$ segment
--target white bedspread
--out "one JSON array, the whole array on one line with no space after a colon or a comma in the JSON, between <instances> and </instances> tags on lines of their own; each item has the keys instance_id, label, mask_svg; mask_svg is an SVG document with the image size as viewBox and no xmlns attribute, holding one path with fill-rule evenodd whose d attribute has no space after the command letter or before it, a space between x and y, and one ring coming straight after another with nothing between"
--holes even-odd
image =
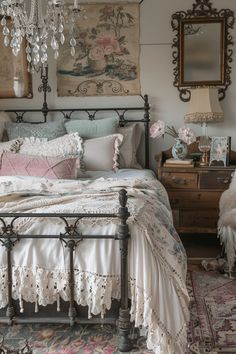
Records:
<instances>
[{"instance_id":1,"label":"white bedspread","mask_svg":"<svg viewBox=\"0 0 236 354\"><path fill-rule=\"evenodd\" d=\"M0 177L0 212L98 212L109 213L116 212L119 206L118 193L121 188L126 188L129 197L128 206L131 216L128 220L131 236L129 247L129 277L131 306L131 318L135 325L146 329L148 348L162 354L184 354L186 346L186 327L188 320L188 296L185 283L186 271L186 254L172 223L172 218L166 192L160 183L151 176L140 176L136 178L102 178L90 180L51 180L28 177ZM59 297L68 302L69 297L68 284L68 254L60 240L42 240L20 240L14 247L13 256L13 298L19 300L23 312L23 301L34 302L38 305L46 305L57 301L59 307ZM85 240L80 242L75 252L75 298L78 304L89 306L89 315L101 313L110 308L112 298L120 299L119 256L119 246L117 241L109 240ZM58 234L64 231L64 224L60 219L54 220L48 218L32 220L25 218L15 222L17 232L36 234ZM82 234L115 234L118 219L98 219L82 219L77 226ZM7 306L6 267L6 250L0 246L0 278L3 283L0 289L0 308Z\"/></svg>"}]
</instances>

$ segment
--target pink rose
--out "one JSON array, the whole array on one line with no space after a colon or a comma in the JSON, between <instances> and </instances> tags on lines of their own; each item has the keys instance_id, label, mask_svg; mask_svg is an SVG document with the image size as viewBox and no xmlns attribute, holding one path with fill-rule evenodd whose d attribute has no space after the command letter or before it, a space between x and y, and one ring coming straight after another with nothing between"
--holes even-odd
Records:
<instances>
[{"instance_id":1,"label":"pink rose","mask_svg":"<svg viewBox=\"0 0 236 354\"><path fill-rule=\"evenodd\" d=\"M165 123L163 121L159 120L158 121L154 123L150 126L150 131L149 129L150 135L150 137L153 138L159 138L164 135L165 131Z\"/></svg>"},{"instance_id":2,"label":"pink rose","mask_svg":"<svg viewBox=\"0 0 236 354\"><path fill-rule=\"evenodd\" d=\"M93 60L100 60L104 58L104 51L102 47L97 46L93 48L92 48L89 53L89 58Z\"/></svg>"},{"instance_id":3,"label":"pink rose","mask_svg":"<svg viewBox=\"0 0 236 354\"><path fill-rule=\"evenodd\" d=\"M178 129L178 137L188 145L196 141L196 137L195 134L192 129L189 128L185 126Z\"/></svg>"},{"instance_id":4,"label":"pink rose","mask_svg":"<svg viewBox=\"0 0 236 354\"><path fill-rule=\"evenodd\" d=\"M110 45L106 46L104 49L104 53L105 55L109 55L114 53L113 47Z\"/></svg>"},{"instance_id":5,"label":"pink rose","mask_svg":"<svg viewBox=\"0 0 236 354\"><path fill-rule=\"evenodd\" d=\"M113 50L113 52L117 52L120 51L120 48L118 40L112 36L108 34L105 34L98 36L95 41L98 46L102 46L105 50L106 47L111 47Z\"/></svg>"}]
</instances>

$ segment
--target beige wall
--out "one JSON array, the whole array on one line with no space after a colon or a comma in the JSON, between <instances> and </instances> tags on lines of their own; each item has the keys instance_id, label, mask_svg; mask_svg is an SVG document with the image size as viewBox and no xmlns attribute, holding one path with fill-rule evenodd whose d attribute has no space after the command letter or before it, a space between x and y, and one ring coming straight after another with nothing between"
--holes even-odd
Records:
<instances>
[{"instance_id":1,"label":"beige wall","mask_svg":"<svg viewBox=\"0 0 236 354\"><path fill-rule=\"evenodd\" d=\"M187 108L186 103L181 102L178 96L178 92L173 86L173 78L172 51L171 45L173 37L170 21L172 13L181 10L186 10L192 7L193 0L144 0L141 6L141 58L140 62L141 70L141 84L142 94L147 93L150 97L150 101L152 105L152 120L162 119L168 124L175 125L177 128L183 125L183 117ZM52 93L48 97L49 106L53 108L61 107L65 108L78 107L82 107L122 105L135 105L143 103L139 97L91 98L58 98L56 92L56 63L52 59L49 64L50 68L49 78L52 89ZM228 135L232 137L232 147L236 150L236 45L235 48L234 61L232 67L232 84L226 93L226 97L222 103L222 107L225 114L225 119L224 123L209 125L209 135ZM0 109L28 107L41 107L42 97L36 90L40 82L39 76L34 76L33 80L34 96L33 100L20 99L0 100ZM158 141L154 140L151 141L151 166L155 169L154 155L162 149L169 147L173 142L172 138L167 137ZM230 8L236 12L236 0L213 0L213 3L216 8ZM197 133L201 132L200 126L193 126ZM236 37L236 24L233 33L234 40Z\"/></svg>"}]
</instances>

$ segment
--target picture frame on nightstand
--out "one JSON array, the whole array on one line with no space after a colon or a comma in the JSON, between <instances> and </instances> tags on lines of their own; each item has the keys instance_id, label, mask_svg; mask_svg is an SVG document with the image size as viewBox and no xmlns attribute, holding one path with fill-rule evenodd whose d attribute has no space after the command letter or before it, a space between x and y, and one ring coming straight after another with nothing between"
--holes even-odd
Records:
<instances>
[{"instance_id":1,"label":"picture frame on nightstand","mask_svg":"<svg viewBox=\"0 0 236 354\"><path fill-rule=\"evenodd\" d=\"M220 166L218 165L228 166L229 164L229 156L231 141L231 137L227 136L223 136L219 137L213 137L211 138L211 142L210 157L209 166Z\"/></svg>"}]
</instances>

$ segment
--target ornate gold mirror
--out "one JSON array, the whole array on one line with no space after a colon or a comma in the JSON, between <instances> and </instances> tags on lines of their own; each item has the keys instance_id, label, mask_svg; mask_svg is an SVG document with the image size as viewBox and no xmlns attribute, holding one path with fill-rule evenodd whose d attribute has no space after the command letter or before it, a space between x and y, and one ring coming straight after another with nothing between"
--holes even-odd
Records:
<instances>
[{"instance_id":1,"label":"ornate gold mirror","mask_svg":"<svg viewBox=\"0 0 236 354\"><path fill-rule=\"evenodd\" d=\"M174 48L173 54L174 74L174 85L179 90L181 100L186 102L190 100L191 91L187 88L195 87L210 86L219 86L219 99L222 100L225 96L225 92L231 83L231 65L233 52L231 48L233 41L230 32L234 24L234 12L229 9L224 9L218 10L212 7L210 0L196 0L191 10L183 11L179 11L173 14L171 24L175 35L172 47Z\"/></svg>"}]
</instances>

